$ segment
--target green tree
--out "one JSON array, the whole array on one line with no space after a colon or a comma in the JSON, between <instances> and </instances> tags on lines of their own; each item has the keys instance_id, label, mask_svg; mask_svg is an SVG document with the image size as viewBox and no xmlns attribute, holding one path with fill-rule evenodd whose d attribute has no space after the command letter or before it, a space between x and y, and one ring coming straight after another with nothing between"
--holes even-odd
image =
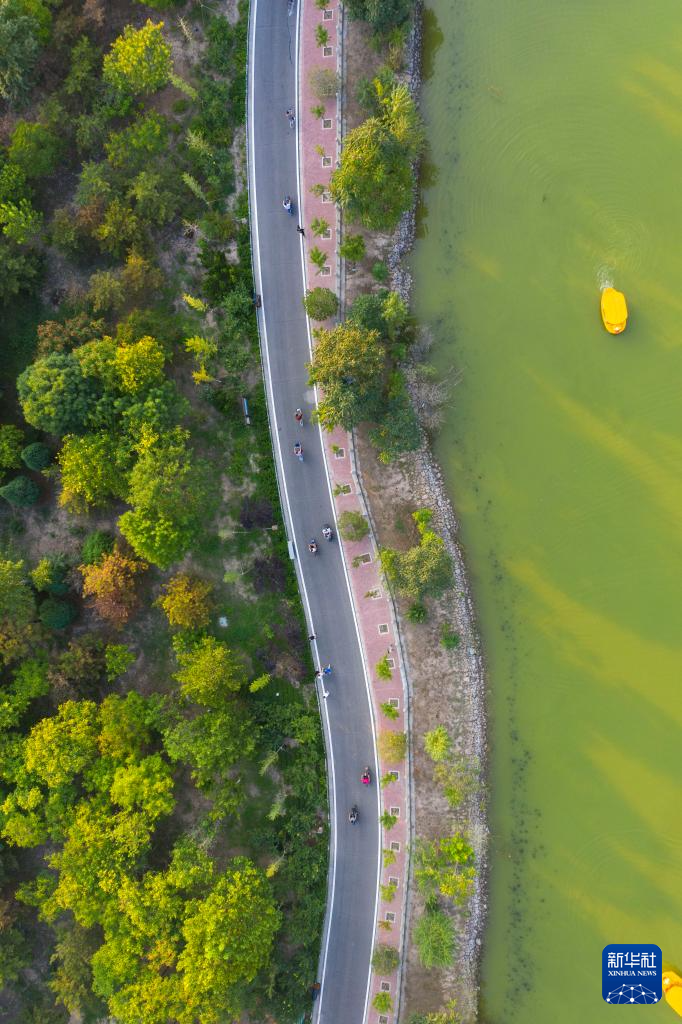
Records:
<instances>
[{"instance_id":1,"label":"green tree","mask_svg":"<svg viewBox=\"0 0 682 1024\"><path fill-rule=\"evenodd\" d=\"M3 471L18 468L20 464L24 437L23 432L16 426L12 424L3 424L0 428L0 479L4 475Z\"/></svg>"},{"instance_id":2,"label":"green tree","mask_svg":"<svg viewBox=\"0 0 682 1024\"><path fill-rule=\"evenodd\" d=\"M140 171L132 182L128 191L128 198L134 199L136 211L143 220L158 226L162 226L172 219L178 208L178 196L171 186L170 180L155 169L148 168Z\"/></svg>"},{"instance_id":3,"label":"green tree","mask_svg":"<svg viewBox=\"0 0 682 1024\"><path fill-rule=\"evenodd\" d=\"M322 287L317 287L307 292L303 300L303 304L307 314L312 319L318 321L323 321L329 319L335 315L338 310L338 298L335 293L329 289Z\"/></svg>"},{"instance_id":4,"label":"green tree","mask_svg":"<svg viewBox=\"0 0 682 1024\"><path fill-rule=\"evenodd\" d=\"M21 454L21 458L25 465L30 469L37 472L46 469L50 464L52 460L52 454L48 446L41 442L35 442L22 449Z\"/></svg>"},{"instance_id":5,"label":"green tree","mask_svg":"<svg viewBox=\"0 0 682 1024\"><path fill-rule=\"evenodd\" d=\"M452 746L450 737L447 730L444 725L439 725L433 730L425 734L424 739L424 747L427 754L434 763L442 762L448 759L451 753Z\"/></svg>"},{"instance_id":6,"label":"green tree","mask_svg":"<svg viewBox=\"0 0 682 1024\"><path fill-rule=\"evenodd\" d=\"M458 906L464 904L473 888L476 873L474 863L474 851L468 840L460 832L451 836L433 840L417 839L414 849L414 864L415 880L420 892L431 902L439 895L445 896Z\"/></svg>"},{"instance_id":7,"label":"green tree","mask_svg":"<svg viewBox=\"0 0 682 1024\"><path fill-rule=\"evenodd\" d=\"M339 167L333 173L330 185L331 197L346 210L351 220L358 221L369 229L392 230L412 203L414 184L412 165L423 147L424 139L422 124L413 101L406 86L397 84L382 101L382 113L365 121L346 135Z\"/></svg>"},{"instance_id":8,"label":"green tree","mask_svg":"<svg viewBox=\"0 0 682 1024\"><path fill-rule=\"evenodd\" d=\"M99 561L103 555L110 552L114 546L114 539L113 535L106 531L100 530L96 530L89 533L83 543L81 554L81 560L83 564L92 564Z\"/></svg>"},{"instance_id":9,"label":"green tree","mask_svg":"<svg viewBox=\"0 0 682 1024\"><path fill-rule=\"evenodd\" d=\"M370 431L370 441L379 451L379 460L386 465L406 452L418 450L422 443L422 435L420 425L406 389L404 378L399 371L395 371L392 375L387 399L383 407L379 425Z\"/></svg>"},{"instance_id":10,"label":"green tree","mask_svg":"<svg viewBox=\"0 0 682 1024\"><path fill-rule=\"evenodd\" d=\"M69 602L53 597L49 597L41 603L38 610L39 617L44 626L55 631L59 631L69 626L76 616L76 608Z\"/></svg>"},{"instance_id":11,"label":"green tree","mask_svg":"<svg viewBox=\"0 0 682 1024\"><path fill-rule=\"evenodd\" d=\"M385 944L378 944L374 949L372 957L372 966L376 973L383 975L387 975L392 973L398 968L400 961L399 950L393 946Z\"/></svg>"},{"instance_id":12,"label":"green tree","mask_svg":"<svg viewBox=\"0 0 682 1024\"><path fill-rule=\"evenodd\" d=\"M105 651L105 661L107 680L111 683L124 674L128 669L136 660L136 655L126 645L120 644L107 644Z\"/></svg>"},{"instance_id":13,"label":"green tree","mask_svg":"<svg viewBox=\"0 0 682 1024\"><path fill-rule=\"evenodd\" d=\"M113 498L125 498L127 491L127 471L129 463L128 454L115 436L108 432L81 436L67 435L57 458L61 472L61 487L58 504L75 512L85 512L88 508L106 505Z\"/></svg>"},{"instance_id":14,"label":"green tree","mask_svg":"<svg viewBox=\"0 0 682 1024\"><path fill-rule=\"evenodd\" d=\"M345 540L357 542L364 539L369 534L369 525L367 520L362 513L350 510L346 510L340 514L338 521L339 529L342 536Z\"/></svg>"},{"instance_id":15,"label":"green tree","mask_svg":"<svg viewBox=\"0 0 682 1024\"><path fill-rule=\"evenodd\" d=\"M96 703L89 701L68 701L60 705L55 715L43 719L32 728L26 740L24 753L26 769L33 774L49 789L56 789L69 782L91 764L97 753L98 716Z\"/></svg>"},{"instance_id":16,"label":"green tree","mask_svg":"<svg viewBox=\"0 0 682 1024\"><path fill-rule=\"evenodd\" d=\"M25 101L32 83L33 74L40 52L41 42L45 42L44 19L32 13L30 7L21 0L3 0L0 4L0 96L10 104L17 105ZM41 3L33 7L37 14L47 13L47 23L49 26L49 14Z\"/></svg>"},{"instance_id":17,"label":"green tree","mask_svg":"<svg viewBox=\"0 0 682 1024\"><path fill-rule=\"evenodd\" d=\"M164 379L165 352L156 339L150 336L144 336L135 343L119 345L115 351L114 366L121 390L134 395L159 385Z\"/></svg>"},{"instance_id":18,"label":"green tree","mask_svg":"<svg viewBox=\"0 0 682 1024\"><path fill-rule=\"evenodd\" d=\"M71 50L69 71L64 83L64 92L70 96L82 96L95 90L98 68L101 58L100 50L95 46L87 36L83 35L76 42Z\"/></svg>"},{"instance_id":19,"label":"green tree","mask_svg":"<svg viewBox=\"0 0 682 1024\"><path fill-rule=\"evenodd\" d=\"M259 970L268 964L275 936L281 924L282 916L275 904L271 889L263 871L241 856L233 860L205 899L197 904L195 910L185 921L183 927L185 946L178 960L178 967L182 975L182 988L190 1011L195 1018L212 1022L231 1016L238 1016L242 1007L242 997L238 989L254 979Z\"/></svg>"},{"instance_id":20,"label":"green tree","mask_svg":"<svg viewBox=\"0 0 682 1024\"><path fill-rule=\"evenodd\" d=\"M0 204L0 222L5 236L14 242L20 245L26 244L38 234L42 225L42 214L34 208L29 200L21 199L18 204L5 202Z\"/></svg>"},{"instance_id":21,"label":"green tree","mask_svg":"<svg viewBox=\"0 0 682 1024\"><path fill-rule=\"evenodd\" d=\"M321 423L329 431L339 424L348 431L363 420L373 419L380 405L382 379L385 362L385 354L377 332L365 331L350 323L343 323L330 330L319 328L314 332L316 340L313 363L308 365L311 383L323 388L324 396L319 405L318 413Z\"/></svg>"},{"instance_id":22,"label":"green tree","mask_svg":"<svg viewBox=\"0 0 682 1024\"><path fill-rule=\"evenodd\" d=\"M202 460L193 457L187 445L188 433L179 427L144 449L130 474L128 500L134 509L123 514L119 521L119 529L137 553L164 570L181 558L191 546L208 514L211 493L208 484L208 468Z\"/></svg>"},{"instance_id":23,"label":"green tree","mask_svg":"<svg viewBox=\"0 0 682 1024\"><path fill-rule=\"evenodd\" d=\"M142 234L142 227L138 218L130 206L122 199L116 197L108 204L101 223L94 231L94 235L100 243L102 249L115 255L119 255L139 242Z\"/></svg>"},{"instance_id":24,"label":"green tree","mask_svg":"<svg viewBox=\"0 0 682 1024\"><path fill-rule=\"evenodd\" d=\"M393 1000L388 992L378 992L374 997L372 1003L373 1008L382 1014L391 1012L393 1009Z\"/></svg>"},{"instance_id":25,"label":"green tree","mask_svg":"<svg viewBox=\"0 0 682 1024\"><path fill-rule=\"evenodd\" d=\"M91 381L86 379L78 362L71 354L53 354L31 364L17 379L17 389L24 416L28 423L48 433L60 435L82 430L94 405L96 392Z\"/></svg>"},{"instance_id":26,"label":"green tree","mask_svg":"<svg viewBox=\"0 0 682 1024\"><path fill-rule=\"evenodd\" d=\"M225 644L212 637L205 637L186 651L178 650L177 655L179 670L174 676L180 684L183 695L194 703L210 707L220 707L226 699L245 686L247 679L243 664Z\"/></svg>"},{"instance_id":27,"label":"green tree","mask_svg":"<svg viewBox=\"0 0 682 1024\"><path fill-rule=\"evenodd\" d=\"M40 495L40 490L36 482L27 476L19 475L9 482L0 488L0 495L11 505L18 508L27 508L35 504Z\"/></svg>"},{"instance_id":28,"label":"green tree","mask_svg":"<svg viewBox=\"0 0 682 1024\"><path fill-rule=\"evenodd\" d=\"M443 911L439 909L427 909L416 921L413 932L413 939L416 946L421 964L427 969L438 968L446 968L452 964L456 948L454 924L450 917Z\"/></svg>"},{"instance_id":29,"label":"green tree","mask_svg":"<svg viewBox=\"0 0 682 1024\"><path fill-rule=\"evenodd\" d=\"M54 953L49 960L53 967L53 972L48 983L57 1000L70 1013L86 1019L102 1018L105 1014L105 1007L92 992L92 980L91 959L98 946L98 940L95 932L81 927L77 924L63 925L58 929Z\"/></svg>"},{"instance_id":30,"label":"green tree","mask_svg":"<svg viewBox=\"0 0 682 1024\"><path fill-rule=\"evenodd\" d=\"M153 24L149 18L142 28L136 29L129 25L125 27L123 33L113 42L109 53L104 57L103 76L105 81L123 93L131 93L135 95L148 94L156 91L168 83L172 69L171 48L165 41L162 33L163 22Z\"/></svg>"},{"instance_id":31,"label":"green tree","mask_svg":"<svg viewBox=\"0 0 682 1024\"><path fill-rule=\"evenodd\" d=\"M10 161L20 168L29 180L43 178L51 174L56 168L62 155L63 145L58 135L48 127L40 123L20 120L15 126L11 136L8 152Z\"/></svg>"},{"instance_id":32,"label":"green tree","mask_svg":"<svg viewBox=\"0 0 682 1024\"><path fill-rule=\"evenodd\" d=\"M89 279L89 285L87 299L94 313L102 313L111 310L119 310L125 303L125 288L119 272L110 270L100 270L92 274Z\"/></svg>"},{"instance_id":33,"label":"green tree","mask_svg":"<svg viewBox=\"0 0 682 1024\"><path fill-rule=\"evenodd\" d=\"M124 171L129 175L142 173L156 162L154 158L160 158L167 148L169 135L169 126L166 117L153 111L149 111L137 119L129 126L117 132L110 133L105 145L109 163L113 167Z\"/></svg>"},{"instance_id":34,"label":"green tree","mask_svg":"<svg viewBox=\"0 0 682 1024\"><path fill-rule=\"evenodd\" d=\"M421 535L418 544L404 552L399 552L386 548L380 551L381 568L387 579L400 593L418 601L426 595L439 596L453 584L452 560L442 539L429 528L432 513L427 509L412 513Z\"/></svg>"}]
</instances>

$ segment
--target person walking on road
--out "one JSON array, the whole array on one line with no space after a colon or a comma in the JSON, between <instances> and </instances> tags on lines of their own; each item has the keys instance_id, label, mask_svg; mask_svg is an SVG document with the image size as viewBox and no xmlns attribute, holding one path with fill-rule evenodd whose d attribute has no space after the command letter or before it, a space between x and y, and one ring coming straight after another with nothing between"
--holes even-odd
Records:
<instances>
[{"instance_id":1,"label":"person walking on road","mask_svg":"<svg viewBox=\"0 0 682 1024\"><path fill-rule=\"evenodd\" d=\"M290 127L293 128L295 127L295 114L293 108L290 108L285 111L285 115L288 119Z\"/></svg>"}]
</instances>

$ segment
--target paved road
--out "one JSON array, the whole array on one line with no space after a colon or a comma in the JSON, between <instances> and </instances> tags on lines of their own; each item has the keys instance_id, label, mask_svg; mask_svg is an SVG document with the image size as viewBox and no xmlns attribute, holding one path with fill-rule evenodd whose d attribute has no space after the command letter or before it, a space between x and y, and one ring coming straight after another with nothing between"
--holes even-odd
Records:
<instances>
[{"instance_id":1,"label":"paved road","mask_svg":"<svg viewBox=\"0 0 682 1024\"><path fill-rule=\"evenodd\" d=\"M296 553L299 581L312 620L321 664L332 663L333 675L324 681L330 696L323 704L332 804L332 857L330 865L330 895L321 961L322 989L316 1007L321 1024L361 1024L365 1014L375 914L379 843L377 780L370 706L348 584L337 542L323 542L321 526L335 520L318 429L309 423L315 395L307 384L306 362L310 358L307 326L301 302L304 287L301 241L296 229L299 207L295 134L283 112L296 102L297 3L285 0L252 0L249 63L249 173L256 286L263 303L259 316L275 454L285 506L285 520ZM295 198L297 214L292 218L281 207L285 193ZM359 782L363 766L372 766L373 784L369 790ZM360 810L359 822L354 826L347 823L348 808L356 802ZM304 445L304 463L293 456L293 444L298 437ZM293 418L297 406L305 411L306 426L301 430ZM311 537L318 538L319 555L312 557L306 549Z\"/></svg>"}]
</instances>

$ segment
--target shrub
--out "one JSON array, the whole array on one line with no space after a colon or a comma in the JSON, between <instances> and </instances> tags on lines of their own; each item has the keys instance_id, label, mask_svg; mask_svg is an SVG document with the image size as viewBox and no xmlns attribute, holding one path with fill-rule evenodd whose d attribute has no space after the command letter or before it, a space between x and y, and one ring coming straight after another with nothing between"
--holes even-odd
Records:
<instances>
[{"instance_id":1,"label":"shrub","mask_svg":"<svg viewBox=\"0 0 682 1024\"><path fill-rule=\"evenodd\" d=\"M379 736L378 743L379 752L382 760L390 762L399 762L404 760L407 752L407 737L404 732L382 731Z\"/></svg>"},{"instance_id":2,"label":"shrub","mask_svg":"<svg viewBox=\"0 0 682 1024\"><path fill-rule=\"evenodd\" d=\"M343 538L349 541L359 541L365 538L369 532L369 525L367 519L360 512L348 510L341 513L338 520L339 530Z\"/></svg>"},{"instance_id":3,"label":"shrub","mask_svg":"<svg viewBox=\"0 0 682 1024\"><path fill-rule=\"evenodd\" d=\"M34 442L23 449L21 453L21 458L28 468L35 471L40 471L48 467L52 459L52 454L48 446L41 442Z\"/></svg>"},{"instance_id":4,"label":"shrub","mask_svg":"<svg viewBox=\"0 0 682 1024\"><path fill-rule=\"evenodd\" d=\"M389 992L378 992L375 996L372 1002L372 1006L380 1013L387 1013L393 1010L393 1002Z\"/></svg>"},{"instance_id":5,"label":"shrub","mask_svg":"<svg viewBox=\"0 0 682 1024\"><path fill-rule=\"evenodd\" d=\"M45 557L41 559L34 570L30 574L33 584L38 591L46 591L54 595L60 596L68 592L69 587L66 581L66 576L69 568L68 563L63 555L57 554L51 557Z\"/></svg>"},{"instance_id":6,"label":"shrub","mask_svg":"<svg viewBox=\"0 0 682 1024\"><path fill-rule=\"evenodd\" d=\"M119 273L111 270L100 270L90 275L87 301L94 313L101 313L111 310L118 310L123 306L125 299L125 290L123 282Z\"/></svg>"},{"instance_id":7,"label":"shrub","mask_svg":"<svg viewBox=\"0 0 682 1024\"><path fill-rule=\"evenodd\" d=\"M409 17L414 7L413 0L371 0L344 0L344 7L352 19L366 20L379 34L387 34L394 28L403 24Z\"/></svg>"},{"instance_id":8,"label":"shrub","mask_svg":"<svg viewBox=\"0 0 682 1024\"><path fill-rule=\"evenodd\" d=\"M351 234L346 236L339 250L341 257L351 262L356 262L360 260L365 256L366 250L365 240L363 236L359 234Z\"/></svg>"},{"instance_id":9,"label":"shrub","mask_svg":"<svg viewBox=\"0 0 682 1024\"><path fill-rule=\"evenodd\" d=\"M407 616L408 620L414 623L419 624L427 620L428 614L426 606L420 602L415 602L408 607Z\"/></svg>"},{"instance_id":10,"label":"shrub","mask_svg":"<svg viewBox=\"0 0 682 1024\"><path fill-rule=\"evenodd\" d=\"M318 269L319 274L325 267L327 263L327 254L316 245L309 250L309 257L311 261Z\"/></svg>"},{"instance_id":11,"label":"shrub","mask_svg":"<svg viewBox=\"0 0 682 1024\"><path fill-rule=\"evenodd\" d=\"M107 680L111 683L124 674L136 659L136 655L125 644L108 644L105 649L105 663Z\"/></svg>"},{"instance_id":12,"label":"shrub","mask_svg":"<svg viewBox=\"0 0 682 1024\"><path fill-rule=\"evenodd\" d=\"M377 282L383 284L388 280L389 272L387 265L384 261L376 261L372 267L372 275Z\"/></svg>"},{"instance_id":13,"label":"shrub","mask_svg":"<svg viewBox=\"0 0 682 1024\"><path fill-rule=\"evenodd\" d=\"M455 950L455 940L454 925L451 919L440 909L428 909L416 922L413 933L413 937L421 963L427 969L448 967L453 961Z\"/></svg>"},{"instance_id":14,"label":"shrub","mask_svg":"<svg viewBox=\"0 0 682 1024\"><path fill-rule=\"evenodd\" d=\"M379 974L386 975L390 974L398 968L400 961L399 951L395 947L385 944L380 944L375 947L371 961L373 969Z\"/></svg>"},{"instance_id":15,"label":"shrub","mask_svg":"<svg viewBox=\"0 0 682 1024\"><path fill-rule=\"evenodd\" d=\"M399 711L389 702L385 702L380 705L382 713L390 720L395 720L399 718Z\"/></svg>"},{"instance_id":16,"label":"shrub","mask_svg":"<svg viewBox=\"0 0 682 1024\"><path fill-rule=\"evenodd\" d=\"M447 650L452 650L459 647L461 640L460 635L453 629L445 624L443 624L441 628L440 644Z\"/></svg>"},{"instance_id":17,"label":"shrub","mask_svg":"<svg viewBox=\"0 0 682 1024\"><path fill-rule=\"evenodd\" d=\"M65 629L74 620L76 613L74 606L69 602L60 600L56 598L50 597L41 603L38 613L41 621L47 628L55 631Z\"/></svg>"},{"instance_id":18,"label":"shrub","mask_svg":"<svg viewBox=\"0 0 682 1024\"><path fill-rule=\"evenodd\" d=\"M451 748L451 741L447 730L443 725L439 725L433 730L425 734L424 739L424 747L427 754L433 762L441 762L446 760L450 756Z\"/></svg>"},{"instance_id":19,"label":"shrub","mask_svg":"<svg viewBox=\"0 0 682 1024\"><path fill-rule=\"evenodd\" d=\"M388 655L384 655L376 664L375 669L378 678L385 680L390 680L392 677L392 671L388 662Z\"/></svg>"},{"instance_id":20,"label":"shrub","mask_svg":"<svg viewBox=\"0 0 682 1024\"><path fill-rule=\"evenodd\" d=\"M7 484L0 488L0 495L11 505L18 508L24 508L32 506L38 499L40 494L40 490L38 486L33 480L25 476L21 475L16 477Z\"/></svg>"},{"instance_id":21,"label":"shrub","mask_svg":"<svg viewBox=\"0 0 682 1024\"><path fill-rule=\"evenodd\" d=\"M384 811L380 817L379 820L383 828L389 831L398 823L398 816L387 811Z\"/></svg>"},{"instance_id":22,"label":"shrub","mask_svg":"<svg viewBox=\"0 0 682 1024\"><path fill-rule=\"evenodd\" d=\"M103 555L110 553L114 546L114 538L112 534L102 530L93 530L84 540L81 551L81 559L83 564L90 565L99 562Z\"/></svg>"},{"instance_id":23,"label":"shrub","mask_svg":"<svg viewBox=\"0 0 682 1024\"><path fill-rule=\"evenodd\" d=\"M316 67L311 70L309 78L309 82L313 92L319 100L336 96L340 87L340 80L338 74L330 68L324 68Z\"/></svg>"},{"instance_id":24,"label":"shrub","mask_svg":"<svg viewBox=\"0 0 682 1024\"><path fill-rule=\"evenodd\" d=\"M322 47L327 45L329 40L329 31L321 24L317 24L315 35L318 46Z\"/></svg>"},{"instance_id":25,"label":"shrub","mask_svg":"<svg viewBox=\"0 0 682 1024\"><path fill-rule=\"evenodd\" d=\"M307 314L312 319L318 321L324 321L331 318L337 313L339 304L338 298L334 292L327 288L323 287L317 287L307 292L303 300L303 304Z\"/></svg>"}]
</instances>

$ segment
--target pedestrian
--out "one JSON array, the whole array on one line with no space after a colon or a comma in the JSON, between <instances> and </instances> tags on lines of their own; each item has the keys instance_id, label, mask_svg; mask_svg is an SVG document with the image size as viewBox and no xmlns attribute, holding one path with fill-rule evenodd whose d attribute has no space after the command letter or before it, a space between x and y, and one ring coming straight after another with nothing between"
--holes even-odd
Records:
<instances>
[{"instance_id":1,"label":"pedestrian","mask_svg":"<svg viewBox=\"0 0 682 1024\"><path fill-rule=\"evenodd\" d=\"M332 667L330 663L323 669L323 674L326 676L331 675L332 671Z\"/></svg>"},{"instance_id":2,"label":"pedestrian","mask_svg":"<svg viewBox=\"0 0 682 1024\"><path fill-rule=\"evenodd\" d=\"M323 689L323 691L322 695L325 700L329 697L329 692Z\"/></svg>"},{"instance_id":3,"label":"pedestrian","mask_svg":"<svg viewBox=\"0 0 682 1024\"><path fill-rule=\"evenodd\" d=\"M305 231L303 227L299 225L297 225L297 232L303 237L305 237Z\"/></svg>"},{"instance_id":4,"label":"pedestrian","mask_svg":"<svg viewBox=\"0 0 682 1024\"><path fill-rule=\"evenodd\" d=\"M316 680L320 679L321 681L322 677L322 672L319 670L318 669L315 673L314 677Z\"/></svg>"},{"instance_id":5,"label":"pedestrian","mask_svg":"<svg viewBox=\"0 0 682 1024\"><path fill-rule=\"evenodd\" d=\"M315 641L316 639L316 635L314 634L312 634L308 636L308 641L311 642Z\"/></svg>"}]
</instances>

